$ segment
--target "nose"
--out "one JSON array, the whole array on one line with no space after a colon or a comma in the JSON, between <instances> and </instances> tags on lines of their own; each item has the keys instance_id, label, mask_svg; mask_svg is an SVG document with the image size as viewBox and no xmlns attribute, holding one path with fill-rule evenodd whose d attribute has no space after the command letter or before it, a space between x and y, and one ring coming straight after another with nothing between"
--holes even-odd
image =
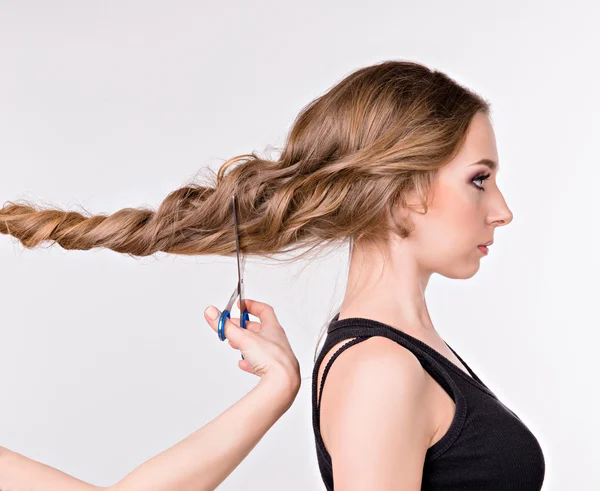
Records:
<instances>
[{"instance_id":1,"label":"nose","mask_svg":"<svg viewBox=\"0 0 600 491\"><path fill-rule=\"evenodd\" d=\"M505 226L509 224L513 219L513 215L510 209L507 207L505 213L502 218L498 218L493 221L499 226Z\"/></svg>"},{"instance_id":2,"label":"nose","mask_svg":"<svg viewBox=\"0 0 600 491\"><path fill-rule=\"evenodd\" d=\"M498 200L496 200L495 204L492 208L492 210L489 214L488 219L491 223L497 226L505 226L512 222L513 218L513 213L507 205L502 193L498 192Z\"/></svg>"}]
</instances>

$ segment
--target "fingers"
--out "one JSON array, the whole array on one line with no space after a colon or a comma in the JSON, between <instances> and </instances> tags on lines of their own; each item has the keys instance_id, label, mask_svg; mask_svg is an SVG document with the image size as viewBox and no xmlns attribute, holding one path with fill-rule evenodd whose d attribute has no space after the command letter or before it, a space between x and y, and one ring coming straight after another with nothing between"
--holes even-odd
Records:
<instances>
[{"instance_id":1,"label":"fingers","mask_svg":"<svg viewBox=\"0 0 600 491\"><path fill-rule=\"evenodd\" d=\"M269 325L278 324L278 320L274 311L273 307L266 303L253 300L245 298L245 302L246 308L249 314L251 314L260 319L261 323ZM238 308L240 308L240 302L239 297L237 303Z\"/></svg>"},{"instance_id":2,"label":"fingers","mask_svg":"<svg viewBox=\"0 0 600 491\"><path fill-rule=\"evenodd\" d=\"M247 320L246 320L245 324L245 328L246 330L258 333L261 332L263 327L261 323L253 321ZM237 318L231 318L231 320L234 320L237 326L241 326L241 322L240 318L235 317Z\"/></svg>"},{"instance_id":3,"label":"fingers","mask_svg":"<svg viewBox=\"0 0 600 491\"><path fill-rule=\"evenodd\" d=\"M260 322L256 322L247 320L245 325L246 329L240 328L240 318L225 318L225 322L223 332L227 340L229 340L232 347L237 348L233 343L237 344L241 340L239 332L250 331L257 333L262 331L264 326L278 326L279 322L272 306L266 303L249 299L245 299L245 306L248 313L260 319ZM218 329L221 313L215 306L210 306L204 312L205 318L213 330L218 333ZM240 309L240 300L238 297L237 305ZM233 334L229 333L233 330Z\"/></svg>"},{"instance_id":4,"label":"fingers","mask_svg":"<svg viewBox=\"0 0 600 491\"><path fill-rule=\"evenodd\" d=\"M251 366L246 360L242 359L243 360L239 360L238 363L239 368L251 374L255 374L255 373Z\"/></svg>"},{"instance_id":5,"label":"fingers","mask_svg":"<svg viewBox=\"0 0 600 491\"><path fill-rule=\"evenodd\" d=\"M229 340L232 347L236 348L238 347L233 345L238 343L240 339L240 335L239 331L246 331L239 326L239 320L225 317L224 329L223 330L226 340ZM218 332L218 328L221 316L221 312L213 306L209 306L204 312L205 319L213 330L213 331Z\"/></svg>"}]
</instances>

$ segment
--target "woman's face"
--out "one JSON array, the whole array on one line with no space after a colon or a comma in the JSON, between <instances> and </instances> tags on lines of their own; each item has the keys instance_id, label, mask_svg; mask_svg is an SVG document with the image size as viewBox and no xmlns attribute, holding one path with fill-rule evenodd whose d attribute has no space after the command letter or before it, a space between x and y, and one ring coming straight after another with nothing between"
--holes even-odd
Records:
<instances>
[{"instance_id":1,"label":"woman's face","mask_svg":"<svg viewBox=\"0 0 600 491\"><path fill-rule=\"evenodd\" d=\"M483 254L477 246L495 239L494 234L496 227L510 223L513 217L496 182L497 169L491 169L478 161L485 159L498 163L498 157L494 132L489 118L484 113L477 113L472 120L467 134L465 144L457 157L439 171L431 191L429 208L426 214L411 213L410 216L415 223L415 229L407 239L407 243L419 264L425 271L438 273L449 278L469 278L477 272ZM495 253L492 245L489 249L490 254Z\"/></svg>"}]
</instances>

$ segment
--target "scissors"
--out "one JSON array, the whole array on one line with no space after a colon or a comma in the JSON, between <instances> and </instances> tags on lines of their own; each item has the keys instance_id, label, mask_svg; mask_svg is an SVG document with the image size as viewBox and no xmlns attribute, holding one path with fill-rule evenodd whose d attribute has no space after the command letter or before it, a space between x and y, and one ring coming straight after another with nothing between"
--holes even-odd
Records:
<instances>
[{"instance_id":1,"label":"scissors","mask_svg":"<svg viewBox=\"0 0 600 491\"><path fill-rule=\"evenodd\" d=\"M244 255L240 260L239 235L237 217L237 200L235 195L233 195L232 202L234 222L234 233L236 241L236 250L238 270L238 282L225 308L222 312L219 318L218 329L218 336L221 341L225 341L226 337L224 331L224 327L226 322L226 318L230 318L230 311L239 294L240 300L240 327L246 329L246 322L249 321L249 314L245 307L244 288L244 284L243 280L245 263L246 259ZM244 359L243 354L241 359Z\"/></svg>"}]
</instances>

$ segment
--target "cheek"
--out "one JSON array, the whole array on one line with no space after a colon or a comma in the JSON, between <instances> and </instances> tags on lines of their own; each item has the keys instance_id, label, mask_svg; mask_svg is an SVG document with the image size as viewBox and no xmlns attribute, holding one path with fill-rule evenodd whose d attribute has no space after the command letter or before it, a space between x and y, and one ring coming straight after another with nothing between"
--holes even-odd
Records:
<instances>
[{"instance_id":1,"label":"cheek","mask_svg":"<svg viewBox=\"0 0 600 491\"><path fill-rule=\"evenodd\" d=\"M458 190L450 186L440 186L436 191L428 213L422 217L424 222L422 229L425 233L423 239L431 246L441 252L445 252L450 255L460 253L460 249L472 243L473 239L473 231L476 227L477 216L476 209L476 204L467 187L462 190Z\"/></svg>"}]
</instances>

